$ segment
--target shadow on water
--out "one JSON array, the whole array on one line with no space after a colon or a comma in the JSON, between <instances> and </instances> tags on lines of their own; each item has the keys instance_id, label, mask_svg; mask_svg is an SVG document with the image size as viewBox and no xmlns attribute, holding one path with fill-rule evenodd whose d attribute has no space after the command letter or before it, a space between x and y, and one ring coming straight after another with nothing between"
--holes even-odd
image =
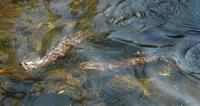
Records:
<instances>
[{"instance_id":1,"label":"shadow on water","mask_svg":"<svg viewBox=\"0 0 200 106\"><path fill-rule=\"evenodd\" d=\"M168 106L199 106L200 92L200 64L200 39L199 35L200 31L200 0L1 0L0 5L0 100L0 105L5 106L66 106L70 105L97 106L142 106L140 105L157 106L161 105ZM67 55L59 59L53 63L33 71L26 71L20 66L21 60L31 60L44 55L49 50L56 46L61 38L65 36L69 37L78 31L84 32L84 29L91 28L97 29L97 34L75 46ZM116 67L120 61L140 56L148 56L149 54L162 57L156 61L137 64L133 67L124 62L119 65L125 65L128 67ZM83 62L92 63L88 65L94 67L94 62L109 66L103 71L92 69L87 70L80 67Z\"/></svg>"}]
</instances>

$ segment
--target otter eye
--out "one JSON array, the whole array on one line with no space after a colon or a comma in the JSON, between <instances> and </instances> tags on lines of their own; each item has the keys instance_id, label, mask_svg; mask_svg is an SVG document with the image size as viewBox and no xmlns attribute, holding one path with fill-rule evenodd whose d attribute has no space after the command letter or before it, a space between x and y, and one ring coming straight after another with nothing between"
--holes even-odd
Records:
<instances>
[{"instance_id":1,"label":"otter eye","mask_svg":"<svg viewBox=\"0 0 200 106\"><path fill-rule=\"evenodd\" d=\"M20 66L27 65L27 63L20 63Z\"/></svg>"}]
</instances>

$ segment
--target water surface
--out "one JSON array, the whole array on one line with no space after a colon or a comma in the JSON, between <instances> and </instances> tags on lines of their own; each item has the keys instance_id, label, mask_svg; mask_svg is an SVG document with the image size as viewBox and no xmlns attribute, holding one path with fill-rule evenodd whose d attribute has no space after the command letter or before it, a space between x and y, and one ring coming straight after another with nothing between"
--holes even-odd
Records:
<instances>
[{"instance_id":1,"label":"water surface","mask_svg":"<svg viewBox=\"0 0 200 106\"><path fill-rule=\"evenodd\" d=\"M76 106L143 106L198 106L200 97L200 54L200 0L1 0L0 5L0 99L1 106L67 106L71 105ZM92 27L98 30L99 36L94 39L85 41L78 45L64 57L47 66L28 72L20 66L21 60L30 60L43 55L49 50L56 46L56 45L63 36L69 36L78 31L84 31L83 29ZM80 63L87 61L96 61L104 63L108 62L117 61L145 55L153 55L162 56L170 62L161 59L154 62L137 65L133 67L128 67L102 71L94 70L86 70L80 69Z\"/></svg>"}]
</instances>

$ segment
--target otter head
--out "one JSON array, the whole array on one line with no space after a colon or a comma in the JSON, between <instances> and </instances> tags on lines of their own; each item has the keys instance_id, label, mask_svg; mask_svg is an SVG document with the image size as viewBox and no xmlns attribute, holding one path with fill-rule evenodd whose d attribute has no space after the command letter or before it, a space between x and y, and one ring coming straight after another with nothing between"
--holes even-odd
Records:
<instances>
[{"instance_id":1,"label":"otter head","mask_svg":"<svg viewBox=\"0 0 200 106\"><path fill-rule=\"evenodd\" d=\"M35 64L35 62L29 61L23 61L22 60L21 65L25 70L29 71L35 68L37 68Z\"/></svg>"}]
</instances>

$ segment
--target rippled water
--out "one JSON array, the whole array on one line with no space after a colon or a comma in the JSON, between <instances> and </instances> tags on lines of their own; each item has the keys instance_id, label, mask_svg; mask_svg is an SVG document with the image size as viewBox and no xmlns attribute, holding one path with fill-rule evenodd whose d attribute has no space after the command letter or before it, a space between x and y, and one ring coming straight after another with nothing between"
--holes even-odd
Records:
<instances>
[{"instance_id":1,"label":"rippled water","mask_svg":"<svg viewBox=\"0 0 200 106\"><path fill-rule=\"evenodd\" d=\"M1 0L0 5L0 99L0 105L5 106L66 106L70 105L103 106L185 106L198 106L200 98L200 54L200 0ZM32 71L26 71L20 66L21 60L31 60L43 55L49 50L56 46L60 39L65 36L69 36L76 32L91 27L98 30L99 36L94 39L85 41L78 45L64 57L59 59L52 64ZM101 71L97 69L84 70L79 67L82 62L93 62L108 63L136 57L142 55L152 55L161 56L165 58L153 62L137 65L133 67L123 67Z\"/></svg>"}]
</instances>

